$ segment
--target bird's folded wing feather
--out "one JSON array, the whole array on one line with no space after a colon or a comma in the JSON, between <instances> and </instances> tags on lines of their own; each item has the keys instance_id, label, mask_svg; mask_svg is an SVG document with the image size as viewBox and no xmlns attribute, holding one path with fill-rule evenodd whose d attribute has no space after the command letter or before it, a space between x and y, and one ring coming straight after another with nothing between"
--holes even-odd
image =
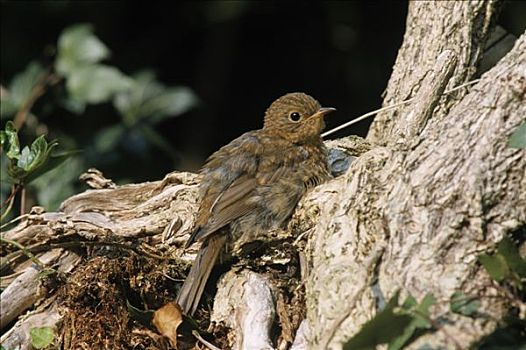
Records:
<instances>
[{"instance_id":1,"label":"bird's folded wing feather","mask_svg":"<svg viewBox=\"0 0 526 350\"><path fill-rule=\"evenodd\" d=\"M202 240L214 232L225 226L234 220L250 212L255 207L255 203L249 200L253 195L256 184L256 179L249 175L245 174L233 181L229 187L218 195L209 211L210 211L207 223L203 226L195 231L188 241L187 246L194 242Z\"/></svg>"},{"instance_id":2,"label":"bird's folded wing feather","mask_svg":"<svg viewBox=\"0 0 526 350\"><path fill-rule=\"evenodd\" d=\"M263 148L258 137L258 131L251 131L242 135L210 156L201 172L204 176L200 189L201 195L201 203L196 222L196 229L186 243L187 247L199 240L203 239L232 221L250 211L255 206L248 201L256 186L255 174L256 174L260 155Z\"/></svg>"}]
</instances>

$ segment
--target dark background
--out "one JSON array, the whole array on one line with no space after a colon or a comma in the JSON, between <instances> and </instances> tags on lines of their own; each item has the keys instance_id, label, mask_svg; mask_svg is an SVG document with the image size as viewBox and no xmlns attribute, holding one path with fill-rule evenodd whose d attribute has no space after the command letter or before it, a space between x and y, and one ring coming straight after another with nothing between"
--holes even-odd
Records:
<instances>
[{"instance_id":1,"label":"dark background","mask_svg":"<svg viewBox=\"0 0 526 350\"><path fill-rule=\"evenodd\" d=\"M152 68L157 72L159 80L168 85L181 85L190 87L200 99L200 105L178 118L166 120L156 128L172 143L177 153L176 157L168 157L154 150L146 154L125 153L112 162L90 161L110 178L132 181L154 180L173 170L197 170L208 155L245 131L261 127L263 114L270 102L286 92L303 91L312 95L324 105L339 109L327 121L329 129L381 105L381 93L385 88L404 33L407 3L394 1L379 2L313 1L308 2L264 1L224 2L215 1L167 2L74 1L48 2L1 1L1 81L4 86L33 59L50 60L49 48L54 46L61 31L69 25L85 22L94 24L95 34L113 51L110 63L129 75L143 68ZM81 148L90 142L90 136L99 128L120 120L110 104L88 107L85 114L79 117L60 109L38 117L49 126L50 134L68 133L77 140L77 146ZM522 33L526 16L526 2L514 1L505 7L498 22L515 36ZM365 121L330 137L337 137L352 134L365 135L370 121Z\"/></svg>"}]
</instances>

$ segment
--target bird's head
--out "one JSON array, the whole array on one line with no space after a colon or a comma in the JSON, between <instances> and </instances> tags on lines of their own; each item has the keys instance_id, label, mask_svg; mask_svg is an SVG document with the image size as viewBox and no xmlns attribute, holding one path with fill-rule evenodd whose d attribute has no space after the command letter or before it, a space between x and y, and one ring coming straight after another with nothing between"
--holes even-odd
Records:
<instances>
[{"instance_id":1,"label":"bird's head","mask_svg":"<svg viewBox=\"0 0 526 350\"><path fill-rule=\"evenodd\" d=\"M295 143L298 143L310 140L314 138L318 138L325 125L323 116L335 110L334 108L322 108L318 101L306 94L297 92L295 93L289 93L275 100L267 110L265 114L264 125L264 129L277 134Z\"/></svg>"}]
</instances>

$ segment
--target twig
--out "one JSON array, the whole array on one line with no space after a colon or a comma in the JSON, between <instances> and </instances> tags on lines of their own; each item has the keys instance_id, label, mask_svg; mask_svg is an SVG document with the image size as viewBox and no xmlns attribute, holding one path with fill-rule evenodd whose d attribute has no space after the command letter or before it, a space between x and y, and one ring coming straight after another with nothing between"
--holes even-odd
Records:
<instances>
[{"instance_id":1,"label":"twig","mask_svg":"<svg viewBox=\"0 0 526 350\"><path fill-rule=\"evenodd\" d=\"M25 256L26 255L33 263L35 263L40 269L44 270L45 269L45 265L32 253L24 246L21 244L17 242L0 236L0 241L11 245L21 250Z\"/></svg>"},{"instance_id":2,"label":"twig","mask_svg":"<svg viewBox=\"0 0 526 350\"><path fill-rule=\"evenodd\" d=\"M0 222L2 222L7 216L10 212L13 206L14 202L14 197L12 197L9 202L7 207L3 214L0 215ZM2 224L2 228L4 227Z\"/></svg>"},{"instance_id":3,"label":"twig","mask_svg":"<svg viewBox=\"0 0 526 350\"><path fill-rule=\"evenodd\" d=\"M20 215L24 215L25 214L26 204L26 189L24 186L20 186L22 189L20 197Z\"/></svg>"},{"instance_id":4,"label":"twig","mask_svg":"<svg viewBox=\"0 0 526 350\"><path fill-rule=\"evenodd\" d=\"M30 95L16 114L13 120L14 125L17 130L21 128L25 122L30 111L34 104L46 91L46 86L52 86L58 83L62 78L48 70L39 80L35 85L31 91Z\"/></svg>"},{"instance_id":5,"label":"twig","mask_svg":"<svg viewBox=\"0 0 526 350\"><path fill-rule=\"evenodd\" d=\"M325 137L334 133L340 130L348 127L380 112L392 109L401 106L405 105L414 101L415 97L390 105L377 109L362 115L354 119L339 126L321 134L322 137ZM477 83L482 79L476 79L467 82L449 90L445 91L442 95L446 95L463 88Z\"/></svg>"},{"instance_id":6,"label":"twig","mask_svg":"<svg viewBox=\"0 0 526 350\"><path fill-rule=\"evenodd\" d=\"M4 208L4 207L8 202L12 200L12 199L16 194L21 187L20 185L15 185L17 184L13 185L11 193L8 197L2 204L0 208Z\"/></svg>"},{"instance_id":7,"label":"twig","mask_svg":"<svg viewBox=\"0 0 526 350\"><path fill-rule=\"evenodd\" d=\"M25 215L21 215L4 224L3 223L0 227L0 230L12 224L29 216L29 214L23 214ZM4 218L2 215L2 219Z\"/></svg>"},{"instance_id":8,"label":"twig","mask_svg":"<svg viewBox=\"0 0 526 350\"><path fill-rule=\"evenodd\" d=\"M201 337L199 333L195 330L193 330L192 333L193 336L207 347L208 349L213 350L222 350Z\"/></svg>"},{"instance_id":9,"label":"twig","mask_svg":"<svg viewBox=\"0 0 526 350\"><path fill-rule=\"evenodd\" d=\"M130 250L140 256L146 255L146 256L160 260L167 260L171 258L157 255L149 252L143 249L138 249L125 244L124 243L110 242L82 241L71 241L67 242L50 243L48 242L36 244L29 247L25 247L25 251L32 253L38 253L57 248L67 248L95 246L112 246ZM1 258L0 269L1 270L8 264L19 258L21 254L19 251L15 251ZM18 245L20 243L14 242Z\"/></svg>"}]
</instances>

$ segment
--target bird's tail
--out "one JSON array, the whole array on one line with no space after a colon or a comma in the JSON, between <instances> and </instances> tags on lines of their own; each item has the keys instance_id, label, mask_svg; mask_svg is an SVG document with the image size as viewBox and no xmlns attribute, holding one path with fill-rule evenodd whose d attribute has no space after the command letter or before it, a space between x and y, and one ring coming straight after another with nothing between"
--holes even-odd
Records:
<instances>
[{"instance_id":1,"label":"bird's tail","mask_svg":"<svg viewBox=\"0 0 526 350\"><path fill-rule=\"evenodd\" d=\"M198 305L208 279L219 255L222 250L227 238L225 234L215 234L206 240L201 247L187 277L186 278L181 288L177 297L177 302L181 307L184 313L188 315L193 315Z\"/></svg>"}]
</instances>

